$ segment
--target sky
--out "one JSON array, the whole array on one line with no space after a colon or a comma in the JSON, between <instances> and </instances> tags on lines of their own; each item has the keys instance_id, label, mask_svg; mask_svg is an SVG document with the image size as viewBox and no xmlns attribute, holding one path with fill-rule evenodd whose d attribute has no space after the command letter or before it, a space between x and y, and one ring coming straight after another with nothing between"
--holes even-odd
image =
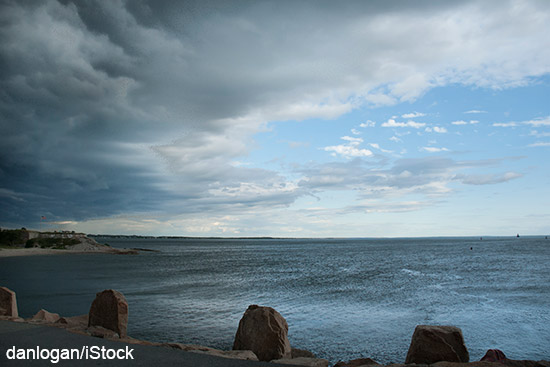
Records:
<instances>
[{"instance_id":1,"label":"sky","mask_svg":"<svg viewBox=\"0 0 550 367\"><path fill-rule=\"evenodd\" d=\"M550 234L550 1L544 1L187 1L147 0L119 1L1 1L0 9L0 227L82 231L88 233L187 236L364 237L460 236Z\"/></svg>"}]
</instances>

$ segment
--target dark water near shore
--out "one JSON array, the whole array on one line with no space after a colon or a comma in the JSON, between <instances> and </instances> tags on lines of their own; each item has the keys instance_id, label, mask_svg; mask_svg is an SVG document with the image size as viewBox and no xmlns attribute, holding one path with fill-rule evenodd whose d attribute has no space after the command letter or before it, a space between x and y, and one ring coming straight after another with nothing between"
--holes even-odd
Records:
<instances>
[{"instance_id":1,"label":"dark water near shore","mask_svg":"<svg viewBox=\"0 0 550 367\"><path fill-rule=\"evenodd\" d=\"M511 238L466 238L294 240L142 239L98 239L117 247L142 247L158 249L160 253L145 252L136 256L96 255L70 255L0 258L0 284L16 291L21 316L29 317L41 308L67 316L87 313L96 292L110 288L123 292L130 305L129 334L135 338L201 344L229 350L241 316L250 304L268 305L279 311L289 323L289 338L293 346L310 350L333 363L340 359L369 357L384 363L404 361L414 327L419 324L455 325L461 328L472 360L479 360L488 348L498 348L514 359L550 359L550 240L532 237Z\"/></svg>"}]
</instances>

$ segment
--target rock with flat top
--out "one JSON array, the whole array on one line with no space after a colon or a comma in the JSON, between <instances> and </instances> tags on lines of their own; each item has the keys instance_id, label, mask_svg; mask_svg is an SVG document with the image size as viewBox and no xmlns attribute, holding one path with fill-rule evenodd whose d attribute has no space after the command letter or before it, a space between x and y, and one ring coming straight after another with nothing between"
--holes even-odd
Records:
<instances>
[{"instance_id":1,"label":"rock with flat top","mask_svg":"<svg viewBox=\"0 0 550 367\"><path fill-rule=\"evenodd\" d=\"M409 349L407 355L405 363L410 364L414 363L419 364L432 364L440 361L469 363L469 354L464 342L462 333L459 328L452 326L440 326L418 325L414 331Z\"/></svg>"},{"instance_id":2,"label":"rock with flat top","mask_svg":"<svg viewBox=\"0 0 550 367\"><path fill-rule=\"evenodd\" d=\"M4 316L16 318L18 317L18 312L15 292L5 287L0 287L0 316Z\"/></svg>"},{"instance_id":3,"label":"rock with flat top","mask_svg":"<svg viewBox=\"0 0 550 367\"><path fill-rule=\"evenodd\" d=\"M49 323L55 323L60 319L60 315L56 313L51 313L46 310L42 309L36 313L32 318L31 321Z\"/></svg>"},{"instance_id":4,"label":"rock with flat top","mask_svg":"<svg viewBox=\"0 0 550 367\"><path fill-rule=\"evenodd\" d=\"M256 305L251 305L245 312L239 323L233 346L233 350L250 350L257 356L260 361L268 361L285 358L291 358L291 349L287 334L288 334L288 325L286 321L277 311L270 307L264 307Z\"/></svg>"},{"instance_id":5,"label":"rock with flat top","mask_svg":"<svg viewBox=\"0 0 550 367\"><path fill-rule=\"evenodd\" d=\"M119 292L115 290L109 289L96 294L96 297L91 306L89 313L88 327L95 326L100 326L115 332L122 338L127 337L128 309L128 304L124 296Z\"/></svg>"}]
</instances>

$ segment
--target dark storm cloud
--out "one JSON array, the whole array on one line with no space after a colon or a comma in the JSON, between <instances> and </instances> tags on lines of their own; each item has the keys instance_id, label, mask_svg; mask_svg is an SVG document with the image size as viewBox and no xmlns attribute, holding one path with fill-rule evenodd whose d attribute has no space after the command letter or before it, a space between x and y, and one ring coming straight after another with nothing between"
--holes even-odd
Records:
<instances>
[{"instance_id":1,"label":"dark storm cloud","mask_svg":"<svg viewBox=\"0 0 550 367\"><path fill-rule=\"evenodd\" d=\"M435 85L451 82L488 86L519 82L535 71L540 74L547 71L546 57L515 59L500 68L478 70L478 66L500 63L499 45L508 43L488 35L495 46L490 55L484 52L487 40L469 42L471 23L447 37L445 32L433 32L455 13L475 22L486 18L498 35L502 19L521 31L523 23L535 24L527 17L510 17L501 2L474 3L458 2L360 1L356 2L204 1L4 1L0 6L0 156L0 221L6 224L31 223L46 214L59 219L84 219L144 211L165 211L173 213L215 210L221 208L287 205L321 184L313 184L320 174L312 172L307 185L297 186L276 172L239 166L235 161L249 153L252 135L268 121L318 117L333 118L365 103L410 101ZM548 8L548 2L532 2L525 12L529 15L542 7ZM479 56L458 66L452 62L464 54ZM469 183L498 181L507 177L469 179ZM483 6L503 10L488 17ZM528 43L517 55L530 55ZM464 49L449 41L459 38ZM456 77L462 71L467 79ZM423 39L421 46L412 41ZM379 180L370 174L369 181Z\"/></svg>"},{"instance_id":2,"label":"dark storm cloud","mask_svg":"<svg viewBox=\"0 0 550 367\"><path fill-rule=\"evenodd\" d=\"M156 181L147 165L154 162L134 162L142 157L120 146L121 142L143 141L151 132L150 120L139 109L135 109L128 93L138 81L131 76L136 61L120 47L110 42L107 34L89 31L81 21L74 5L63 6L51 1L21 5L18 1L2 5L2 32L1 51L3 68L1 76L2 92L0 101L2 132L0 148L2 159L0 166L2 188L13 194L1 197L2 205L1 220L6 223L31 223L45 213L51 218L81 219L118 213L125 210L148 210L159 207L157 203L167 199L168 194L154 185Z\"/></svg>"}]
</instances>

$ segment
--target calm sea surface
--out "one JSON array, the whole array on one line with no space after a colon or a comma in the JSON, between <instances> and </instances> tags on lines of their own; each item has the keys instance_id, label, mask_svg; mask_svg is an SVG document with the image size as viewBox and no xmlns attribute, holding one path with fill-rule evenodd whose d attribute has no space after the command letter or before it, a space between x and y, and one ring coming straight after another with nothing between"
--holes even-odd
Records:
<instances>
[{"instance_id":1,"label":"calm sea surface","mask_svg":"<svg viewBox=\"0 0 550 367\"><path fill-rule=\"evenodd\" d=\"M452 238L390 239L273 239L229 239L97 239L117 247L137 247L157 249L159 253L145 252L135 256L96 254L0 258L0 284L16 291L20 315L30 317L41 308L67 316L87 313L97 291L111 288L121 291L130 303L129 335L148 340L194 343L230 350L240 317L250 304L272 306L285 317L289 325L289 339L294 347L307 349L332 362L370 356L381 363L404 362L414 327L419 324L455 325L462 329L471 360L479 360L487 349L497 348L513 359L550 359L550 241L540 237L504 238Z\"/></svg>"}]
</instances>

